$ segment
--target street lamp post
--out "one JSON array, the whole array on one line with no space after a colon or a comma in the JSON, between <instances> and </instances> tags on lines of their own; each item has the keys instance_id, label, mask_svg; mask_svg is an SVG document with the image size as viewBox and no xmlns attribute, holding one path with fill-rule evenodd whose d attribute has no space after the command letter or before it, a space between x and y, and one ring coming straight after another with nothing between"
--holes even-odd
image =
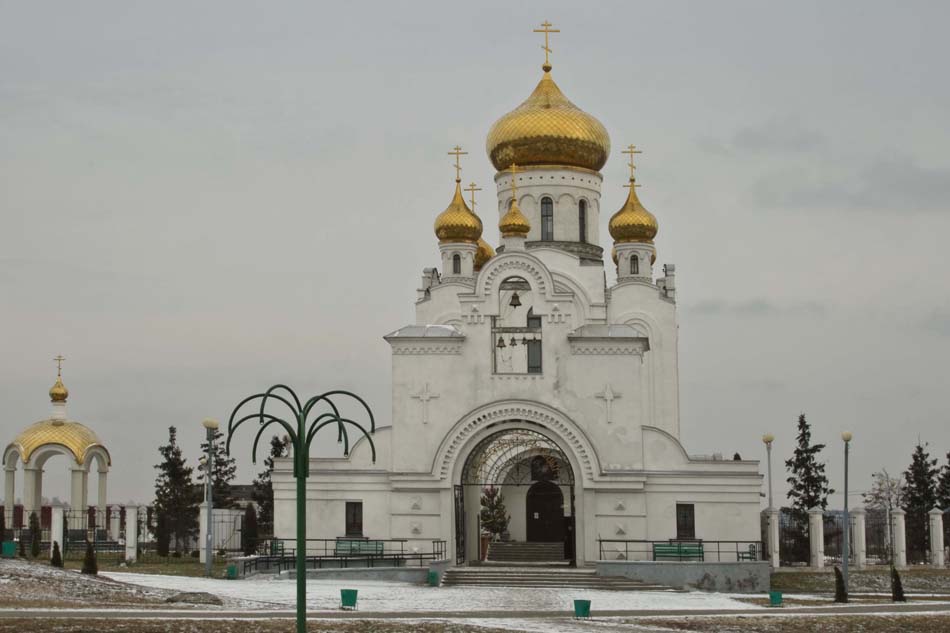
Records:
<instances>
[{"instance_id":1,"label":"street lamp post","mask_svg":"<svg viewBox=\"0 0 950 633\"><path fill-rule=\"evenodd\" d=\"M848 593L848 572L850 553L850 520L848 506L848 471L849 449L852 433L847 431L842 433L841 437L844 442L844 528L843 543L842 566L842 574L846 601Z\"/></svg>"},{"instance_id":2,"label":"street lamp post","mask_svg":"<svg viewBox=\"0 0 950 633\"><path fill-rule=\"evenodd\" d=\"M762 438L763 443L765 443L767 451L768 486L768 501L769 511L773 508L772 476L771 457L771 450L774 437L772 434L765 434Z\"/></svg>"},{"instance_id":3,"label":"street lamp post","mask_svg":"<svg viewBox=\"0 0 950 633\"><path fill-rule=\"evenodd\" d=\"M209 578L212 574L213 538L213 523L212 519L213 513L212 477L213 469L213 445L214 437L219 425L216 420L208 418L201 423L206 430L207 446L207 453L205 457L205 491L206 513L205 547L206 563L206 574Z\"/></svg>"},{"instance_id":4,"label":"street lamp post","mask_svg":"<svg viewBox=\"0 0 950 633\"><path fill-rule=\"evenodd\" d=\"M229 455L231 442L238 427L247 420L256 419L260 425L253 442L252 459L255 463L258 443L265 430L272 424L277 424L283 428L289 438L293 461L293 475L296 481L296 583L297 587L296 624L297 633L306 633L306 536L307 532L306 479L309 475L309 453L311 444L318 431L327 425L335 425L337 432L337 442L343 444L344 456L348 456L350 447L347 426L355 427L369 443L373 464L376 458L376 450L371 436L375 431L375 421L371 410L363 399L348 391L334 390L312 397L303 404L295 392L287 386L278 384L271 387L266 391L244 399L234 409L229 420L227 444L227 451ZM343 417L333 397L345 396L359 402L369 418L369 429L349 418ZM285 406L293 415L288 420L267 412L268 402L272 402L282 412ZM259 401L258 411L238 418L239 411L247 404L255 400ZM331 410L309 419L311 412L322 405Z\"/></svg>"}]
</instances>

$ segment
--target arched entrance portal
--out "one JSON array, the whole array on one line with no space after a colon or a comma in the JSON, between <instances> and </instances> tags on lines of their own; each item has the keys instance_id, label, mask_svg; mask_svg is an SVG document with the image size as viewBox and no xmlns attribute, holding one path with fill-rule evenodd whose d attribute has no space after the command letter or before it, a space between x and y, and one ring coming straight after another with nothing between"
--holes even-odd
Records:
<instances>
[{"instance_id":1,"label":"arched entrance portal","mask_svg":"<svg viewBox=\"0 0 950 633\"><path fill-rule=\"evenodd\" d=\"M511 542L563 544L563 549L556 547L550 548L552 560L567 561L574 565L575 538L574 519L574 474L570 462L559 445L544 433L545 429L539 425L524 422L538 428L512 428L495 432L482 439L469 454L462 469L460 482L455 487L456 558L458 565L485 555L480 543L487 539ZM503 513L496 503L498 498L504 509Z\"/></svg>"}]
</instances>

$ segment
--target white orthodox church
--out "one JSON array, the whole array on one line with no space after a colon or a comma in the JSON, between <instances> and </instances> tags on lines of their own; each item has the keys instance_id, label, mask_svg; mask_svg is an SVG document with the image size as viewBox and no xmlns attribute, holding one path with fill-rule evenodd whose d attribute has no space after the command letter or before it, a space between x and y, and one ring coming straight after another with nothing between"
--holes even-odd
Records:
<instances>
[{"instance_id":1,"label":"white orthodox church","mask_svg":"<svg viewBox=\"0 0 950 633\"><path fill-rule=\"evenodd\" d=\"M610 153L609 133L599 121L570 102L555 83L547 60L540 81L525 102L498 120L487 134L487 155L497 171L494 179L501 244L494 251L482 238L483 222L472 205L465 202L459 171L449 206L434 219L441 266L424 270L415 303L416 321L384 336L392 351L392 419L375 433L376 462L365 439L355 444L346 458L312 459L307 488L309 538L407 539L407 548L427 549L435 539L445 541L449 558L460 564L480 557L480 498L485 488L499 487L510 518L506 538L518 542L564 543L554 557L583 565L602 557L601 540L649 540L686 539L759 541L760 476L757 462L689 455L680 437L676 295L674 265L655 266L658 221L640 202L635 187L632 146L628 149L631 171L626 201L608 222L617 282L608 288L600 229L602 169ZM295 537L294 488L290 460L279 460L274 476L276 537Z\"/></svg>"}]
</instances>

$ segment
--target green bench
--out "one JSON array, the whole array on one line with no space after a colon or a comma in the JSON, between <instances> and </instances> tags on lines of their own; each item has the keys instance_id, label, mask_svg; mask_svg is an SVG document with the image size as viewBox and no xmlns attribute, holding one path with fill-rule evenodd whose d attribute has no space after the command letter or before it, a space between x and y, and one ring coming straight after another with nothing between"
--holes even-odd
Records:
<instances>
[{"instance_id":1,"label":"green bench","mask_svg":"<svg viewBox=\"0 0 950 633\"><path fill-rule=\"evenodd\" d=\"M680 561L689 560L704 561L704 550L701 542L680 542L672 541L668 543L653 543L653 561L672 560Z\"/></svg>"},{"instance_id":2,"label":"green bench","mask_svg":"<svg viewBox=\"0 0 950 633\"><path fill-rule=\"evenodd\" d=\"M750 544L748 547L748 551L746 552L738 551L738 561L754 561L758 560L758 555L757 548L755 544Z\"/></svg>"},{"instance_id":3,"label":"green bench","mask_svg":"<svg viewBox=\"0 0 950 633\"><path fill-rule=\"evenodd\" d=\"M384 553L384 543L381 541L358 539L340 539L336 541L334 553L335 556L382 556Z\"/></svg>"}]
</instances>

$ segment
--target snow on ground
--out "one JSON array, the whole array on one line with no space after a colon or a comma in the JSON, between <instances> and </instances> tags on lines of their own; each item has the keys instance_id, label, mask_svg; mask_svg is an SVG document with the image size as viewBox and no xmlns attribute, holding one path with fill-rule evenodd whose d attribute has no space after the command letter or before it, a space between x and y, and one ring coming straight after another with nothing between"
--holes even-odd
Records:
<instances>
[{"instance_id":1,"label":"snow on ground","mask_svg":"<svg viewBox=\"0 0 950 633\"><path fill-rule=\"evenodd\" d=\"M756 608L722 594L666 592L590 590L586 589L477 587L444 587L436 588L399 582L308 579L308 609L337 611L340 605L340 588L358 589L358 606L361 611L398 612L486 611L572 611L574 598L591 599L593 610L677 609L682 610L709 609L730 610ZM292 608L295 603L296 582L292 580L259 577L243 580L228 580L114 572L107 572L108 576L119 581L151 588L209 592L223 598L237 601L250 608Z\"/></svg>"}]
</instances>

